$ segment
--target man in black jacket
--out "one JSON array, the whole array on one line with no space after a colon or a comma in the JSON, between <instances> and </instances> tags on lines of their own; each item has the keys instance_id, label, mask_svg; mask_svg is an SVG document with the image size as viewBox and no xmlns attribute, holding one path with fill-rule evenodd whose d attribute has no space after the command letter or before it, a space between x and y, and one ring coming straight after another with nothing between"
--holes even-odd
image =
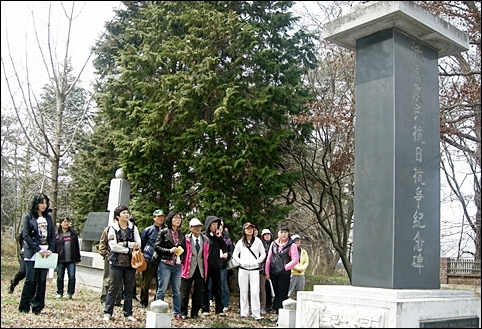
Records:
<instances>
[{"instance_id":1,"label":"man in black jacket","mask_svg":"<svg viewBox=\"0 0 482 329\"><path fill-rule=\"evenodd\" d=\"M156 277L156 287L158 286L157 279L157 273L158 261L152 261L152 257L156 240L160 229L165 227L164 226L165 215L163 211L158 209L153 212L153 224L142 231L141 238L141 249L147 264L146 270L142 272L140 300L140 304L142 308L147 308L149 301L149 289L152 279Z\"/></svg>"}]
</instances>

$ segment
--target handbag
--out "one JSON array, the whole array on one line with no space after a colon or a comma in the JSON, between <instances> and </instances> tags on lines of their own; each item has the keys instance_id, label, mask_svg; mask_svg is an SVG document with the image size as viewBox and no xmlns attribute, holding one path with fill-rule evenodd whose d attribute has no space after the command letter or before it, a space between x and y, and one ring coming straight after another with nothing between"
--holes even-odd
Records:
<instances>
[{"instance_id":1,"label":"handbag","mask_svg":"<svg viewBox=\"0 0 482 329\"><path fill-rule=\"evenodd\" d=\"M43 258L39 251L35 254L35 259L34 268L36 268L51 269L49 268L55 269L57 266L58 259L58 255L57 253L53 253L48 257Z\"/></svg>"},{"instance_id":2,"label":"handbag","mask_svg":"<svg viewBox=\"0 0 482 329\"><path fill-rule=\"evenodd\" d=\"M147 263L142 252L141 252L140 248L138 248L132 251L131 266L139 272L145 271L147 267Z\"/></svg>"},{"instance_id":3,"label":"handbag","mask_svg":"<svg viewBox=\"0 0 482 329\"><path fill-rule=\"evenodd\" d=\"M240 265L237 261L236 262L232 256L227 262L226 269L229 270L233 269L239 266Z\"/></svg>"}]
</instances>

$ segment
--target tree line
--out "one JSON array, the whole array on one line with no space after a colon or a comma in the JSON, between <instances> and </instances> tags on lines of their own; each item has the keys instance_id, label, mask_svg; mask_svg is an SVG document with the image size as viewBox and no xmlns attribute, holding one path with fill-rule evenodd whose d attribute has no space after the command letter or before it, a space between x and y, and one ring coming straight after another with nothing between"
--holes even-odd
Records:
<instances>
[{"instance_id":1,"label":"tree line","mask_svg":"<svg viewBox=\"0 0 482 329\"><path fill-rule=\"evenodd\" d=\"M69 52L65 52L61 65L49 59L48 52L44 54L49 80L39 96L24 86L20 70L8 76L6 66L15 68L14 56L2 60L2 69L12 98L2 101L2 137L2 227L18 225L33 192L43 190L51 196L54 220L58 214L70 216L80 232L89 212L106 211L110 181L121 166L131 183L130 209L141 228L151 224L153 210L174 208L190 217L217 214L236 237L246 220L274 231L278 223L286 221L293 232L301 235L312 262L312 273L331 273L340 259L351 278L351 231L353 224L355 89L355 55L322 39L323 24L342 15L347 6L354 7L358 2L317 2L320 12L299 9L295 12L291 1L148 2L124 1L91 49L96 78L91 93L79 86L82 71L71 67ZM456 257L462 256L470 247L462 244L468 239L475 248L474 257L480 258L480 2L425 1L417 3L469 34L471 50L439 60L442 170L450 191L445 197L463 209L457 222L442 224L442 234L459 235ZM471 169L461 174L455 161L461 161ZM71 27L74 23L74 10L65 13Z\"/></svg>"}]
</instances>

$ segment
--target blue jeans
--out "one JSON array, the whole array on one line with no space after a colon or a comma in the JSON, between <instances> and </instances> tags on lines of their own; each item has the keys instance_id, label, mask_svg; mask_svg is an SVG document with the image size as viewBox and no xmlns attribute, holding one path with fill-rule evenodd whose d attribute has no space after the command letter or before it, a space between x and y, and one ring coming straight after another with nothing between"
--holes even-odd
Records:
<instances>
[{"instance_id":1,"label":"blue jeans","mask_svg":"<svg viewBox=\"0 0 482 329\"><path fill-rule=\"evenodd\" d=\"M180 293L181 277L181 271L182 267L178 265L173 266L165 264L164 262L160 261L158 265L158 269L157 273L158 279L158 286L156 294L155 300L164 300L165 295L169 282L171 285L172 299L173 307L173 311L174 315L181 315L181 297Z\"/></svg>"},{"instance_id":2,"label":"blue jeans","mask_svg":"<svg viewBox=\"0 0 482 329\"><path fill-rule=\"evenodd\" d=\"M58 262L57 267L57 294L63 295L64 291L64 278L65 270L67 270L68 276L68 282L67 295L73 295L75 291L76 277L76 262Z\"/></svg>"},{"instance_id":3,"label":"blue jeans","mask_svg":"<svg viewBox=\"0 0 482 329\"><path fill-rule=\"evenodd\" d=\"M229 301L230 297L229 288L227 280L227 270L226 268L222 268L221 270L220 268L221 284L221 297L222 303L224 308L229 307ZM212 300L212 281L210 278L208 287L209 291L209 300Z\"/></svg>"},{"instance_id":4,"label":"blue jeans","mask_svg":"<svg viewBox=\"0 0 482 329\"><path fill-rule=\"evenodd\" d=\"M39 313L44 308L45 304L46 279L48 273L48 269L38 269L34 268L34 261L25 261L26 271L26 278L22 292L21 297L20 303L18 309L20 312L29 313L31 304L32 308L33 313Z\"/></svg>"}]
</instances>

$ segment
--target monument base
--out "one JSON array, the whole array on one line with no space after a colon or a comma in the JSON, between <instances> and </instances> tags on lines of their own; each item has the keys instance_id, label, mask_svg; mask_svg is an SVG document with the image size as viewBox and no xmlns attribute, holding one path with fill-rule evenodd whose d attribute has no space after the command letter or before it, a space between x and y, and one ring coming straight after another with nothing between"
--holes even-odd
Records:
<instances>
[{"instance_id":1,"label":"monument base","mask_svg":"<svg viewBox=\"0 0 482 329\"><path fill-rule=\"evenodd\" d=\"M475 298L472 292L456 290L445 290L433 289L429 290L373 288L346 286L324 285L315 285L313 291L301 291L297 293L296 328L335 328L339 327L384 328L481 328L480 323L481 312L480 298Z\"/></svg>"},{"instance_id":2,"label":"monument base","mask_svg":"<svg viewBox=\"0 0 482 329\"><path fill-rule=\"evenodd\" d=\"M77 265L76 274L76 281L82 284L102 289L103 281L103 277L104 261L101 255L93 252L81 251L81 262Z\"/></svg>"}]
</instances>

